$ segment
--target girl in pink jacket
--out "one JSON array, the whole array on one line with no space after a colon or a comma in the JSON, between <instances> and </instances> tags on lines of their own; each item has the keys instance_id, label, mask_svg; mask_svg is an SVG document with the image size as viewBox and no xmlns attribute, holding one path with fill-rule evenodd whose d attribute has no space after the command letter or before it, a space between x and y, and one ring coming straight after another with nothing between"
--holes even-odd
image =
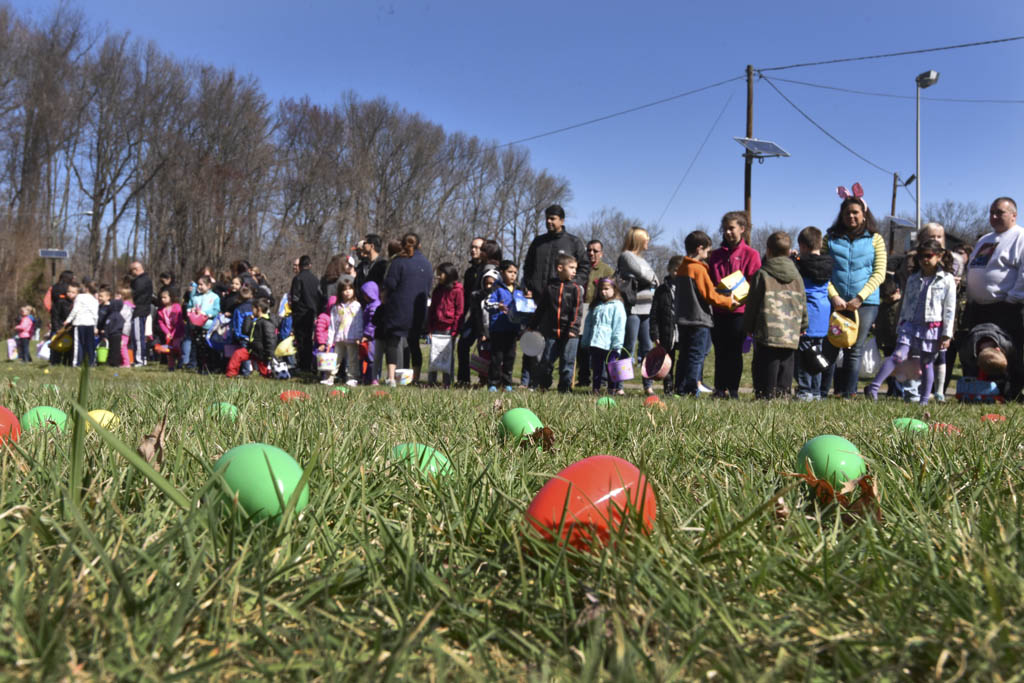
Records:
<instances>
[{"instance_id":1,"label":"girl in pink jacket","mask_svg":"<svg viewBox=\"0 0 1024 683\"><path fill-rule=\"evenodd\" d=\"M31 363L31 359L29 350L30 340L35 330L36 325L33 306L26 305L21 307L19 312L20 318L19 322L15 328L18 359L22 362Z\"/></svg>"},{"instance_id":2,"label":"girl in pink jacket","mask_svg":"<svg viewBox=\"0 0 1024 683\"><path fill-rule=\"evenodd\" d=\"M158 313L158 326L166 339L168 371L173 371L181 354L181 344L184 338L185 330L184 318L176 290L171 287L164 287L160 292L160 299L161 307Z\"/></svg>"}]
</instances>

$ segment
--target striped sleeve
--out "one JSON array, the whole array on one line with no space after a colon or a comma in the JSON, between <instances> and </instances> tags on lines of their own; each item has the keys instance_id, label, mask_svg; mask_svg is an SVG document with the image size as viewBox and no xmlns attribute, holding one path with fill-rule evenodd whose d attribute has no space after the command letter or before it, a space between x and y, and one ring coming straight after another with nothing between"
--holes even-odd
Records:
<instances>
[{"instance_id":1,"label":"striped sleeve","mask_svg":"<svg viewBox=\"0 0 1024 683\"><path fill-rule=\"evenodd\" d=\"M886 248L883 237L879 233L875 233L872 237L872 241L875 253L872 273L865 284L857 294L864 302L883 282L885 278L887 262Z\"/></svg>"}]
</instances>

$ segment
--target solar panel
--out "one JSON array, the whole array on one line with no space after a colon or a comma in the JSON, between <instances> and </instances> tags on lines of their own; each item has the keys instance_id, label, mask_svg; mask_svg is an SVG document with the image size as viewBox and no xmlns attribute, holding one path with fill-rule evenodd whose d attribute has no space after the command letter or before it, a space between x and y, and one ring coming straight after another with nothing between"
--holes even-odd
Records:
<instances>
[{"instance_id":1,"label":"solar panel","mask_svg":"<svg viewBox=\"0 0 1024 683\"><path fill-rule=\"evenodd\" d=\"M774 142L750 138L733 137L735 140L744 147L751 156L759 158L786 156L791 156L778 145Z\"/></svg>"},{"instance_id":2,"label":"solar panel","mask_svg":"<svg viewBox=\"0 0 1024 683\"><path fill-rule=\"evenodd\" d=\"M66 250L54 249L39 249L39 257L46 259L55 259L64 260L68 258L68 253Z\"/></svg>"}]
</instances>

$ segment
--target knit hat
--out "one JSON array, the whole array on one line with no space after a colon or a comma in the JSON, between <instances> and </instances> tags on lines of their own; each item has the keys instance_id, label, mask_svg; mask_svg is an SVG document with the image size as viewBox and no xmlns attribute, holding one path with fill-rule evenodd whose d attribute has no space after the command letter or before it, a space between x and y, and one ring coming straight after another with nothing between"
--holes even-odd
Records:
<instances>
[{"instance_id":1,"label":"knit hat","mask_svg":"<svg viewBox=\"0 0 1024 683\"><path fill-rule=\"evenodd\" d=\"M500 279L500 274L496 267L492 265L488 265L484 270L481 276L480 281L482 285L484 281L487 277L492 277L496 281Z\"/></svg>"}]
</instances>

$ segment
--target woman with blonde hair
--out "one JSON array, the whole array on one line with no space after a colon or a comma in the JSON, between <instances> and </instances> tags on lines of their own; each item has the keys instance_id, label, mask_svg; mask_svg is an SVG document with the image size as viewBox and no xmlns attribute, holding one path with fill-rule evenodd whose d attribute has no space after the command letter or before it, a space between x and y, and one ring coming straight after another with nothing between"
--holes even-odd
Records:
<instances>
[{"instance_id":1,"label":"woman with blonde hair","mask_svg":"<svg viewBox=\"0 0 1024 683\"><path fill-rule=\"evenodd\" d=\"M659 283L654 270L650 264L641 254L648 249L650 241L649 233L641 227L634 226L628 229L617 264L617 275L623 287L631 287L635 293L635 301L628 309L624 347L628 353L634 353L634 345L638 344L634 358L643 359L652 347L649 326L649 322L654 290ZM643 382L645 393L654 394L653 381L644 377Z\"/></svg>"}]
</instances>

